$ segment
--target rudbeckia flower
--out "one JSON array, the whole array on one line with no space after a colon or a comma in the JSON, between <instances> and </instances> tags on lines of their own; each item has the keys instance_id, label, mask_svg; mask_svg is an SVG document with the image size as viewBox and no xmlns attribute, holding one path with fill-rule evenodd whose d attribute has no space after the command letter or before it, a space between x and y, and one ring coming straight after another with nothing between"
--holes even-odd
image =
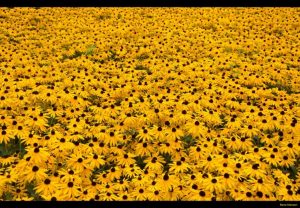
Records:
<instances>
[{"instance_id":1,"label":"rudbeckia flower","mask_svg":"<svg viewBox=\"0 0 300 208\"><path fill-rule=\"evenodd\" d=\"M153 155L153 156L146 159L145 161L146 165L145 168L147 169L148 167L150 171L154 171L159 173L160 172L163 170L163 165L164 161L163 157L156 154Z\"/></svg>"},{"instance_id":2,"label":"rudbeckia flower","mask_svg":"<svg viewBox=\"0 0 300 208\"><path fill-rule=\"evenodd\" d=\"M43 180L45 181L40 181L40 183L36 187L35 189L37 193L42 195L47 196L54 194L57 190L57 186L59 185L58 181L57 181L53 178L54 179L50 178L46 178L46 179Z\"/></svg>"},{"instance_id":3,"label":"rudbeckia flower","mask_svg":"<svg viewBox=\"0 0 300 208\"><path fill-rule=\"evenodd\" d=\"M24 179L28 182L32 182L34 180L40 181L45 179L47 177L46 170L45 168L40 168L39 166L36 165L32 166L33 167L27 169L23 174L27 176L24 176Z\"/></svg>"}]
</instances>

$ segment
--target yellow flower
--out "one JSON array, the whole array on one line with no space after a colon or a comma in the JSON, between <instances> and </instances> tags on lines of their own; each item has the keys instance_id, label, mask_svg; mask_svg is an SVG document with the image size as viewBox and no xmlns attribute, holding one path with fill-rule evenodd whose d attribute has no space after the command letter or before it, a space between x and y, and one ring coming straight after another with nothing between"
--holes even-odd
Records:
<instances>
[{"instance_id":1,"label":"yellow flower","mask_svg":"<svg viewBox=\"0 0 300 208\"><path fill-rule=\"evenodd\" d=\"M48 152L48 148L44 147L37 147L33 148L29 147L26 147L27 154L26 155L26 156L31 158L31 162L37 164L37 165L42 164L50 157L50 153Z\"/></svg>"},{"instance_id":2,"label":"yellow flower","mask_svg":"<svg viewBox=\"0 0 300 208\"><path fill-rule=\"evenodd\" d=\"M166 129L166 133L167 133L166 137L167 141L175 141L175 140L180 138L184 136L184 133L179 127L178 125L175 129L175 127Z\"/></svg>"},{"instance_id":3,"label":"yellow flower","mask_svg":"<svg viewBox=\"0 0 300 208\"><path fill-rule=\"evenodd\" d=\"M240 129L240 132L243 137L247 137L251 138L255 136L259 136L260 134L260 130L256 128L252 125L247 125L249 126L245 126Z\"/></svg>"},{"instance_id":4,"label":"yellow flower","mask_svg":"<svg viewBox=\"0 0 300 208\"><path fill-rule=\"evenodd\" d=\"M158 201L163 200L161 191L160 189L157 189L153 190L148 190L145 195L146 195L147 199L151 201Z\"/></svg>"},{"instance_id":5,"label":"yellow flower","mask_svg":"<svg viewBox=\"0 0 300 208\"><path fill-rule=\"evenodd\" d=\"M79 171L74 170L70 169L66 170L67 169L62 169L58 171L59 174L61 178L60 179L61 182L66 183L71 182L69 181L74 182L75 182L79 184L83 181L82 180L80 176L79 178Z\"/></svg>"},{"instance_id":6,"label":"yellow flower","mask_svg":"<svg viewBox=\"0 0 300 208\"><path fill-rule=\"evenodd\" d=\"M218 165L214 162L214 159L212 155L206 155L206 157L200 160L199 163L199 167L203 168L204 170L211 171L216 169L214 168Z\"/></svg>"},{"instance_id":7,"label":"yellow flower","mask_svg":"<svg viewBox=\"0 0 300 208\"><path fill-rule=\"evenodd\" d=\"M67 159L68 168L71 168L75 170L76 171L81 172L86 168L88 167L88 162L87 164L86 159L86 158L82 156L84 155L79 154L72 154L68 160Z\"/></svg>"},{"instance_id":8,"label":"yellow flower","mask_svg":"<svg viewBox=\"0 0 300 208\"><path fill-rule=\"evenodd\" d=\"M177 186L178 184L179 186L178 182L178 178L174 175L171 175L166 173L166 174L163 175L161 179L160 177L157 181L158 186L160 186L162 190L166 192L171 190Z\"/></svg>"},{"instance_id":9,"label":"yellow flower","mask_svg":"<svg viewBox=\"0 0 300 208\"><path fill-rule=\"evenodd\" d=\"M262 163L254 163L250 164L247 164L247 165L242 171L247 175L251 177L255 177L264 178L266 175L266 171L263 167Z\"/></svg>"},{"instance_id":10,"label":"yellow flower","mask_svg":"<svg viewBox=\"0 0 300 208\"><path fill-rule=\"evenodd\" d=\"M99 156L96 154L90 154L88 158L86 159L86 163L89 167L91 169L99 168L100 166L105 164L105 160L103 160L103 157Z\"/></svg>"},{"instance_id":11,"label":"yellow flower","mask_svg":"<svg viewBox=\"0 0 300 208\"><path fill-rule=\"evenodd\" d=\"M299 154L299 150L298 152L299 148L300 150L299 145L297 145L291 141L281 141L279 144L279 146L282 152L284 152L289 156L293 157L293 158L297 155Z\"/></svg>"},{"instance_id":12,"label":"yellow flower","mask_svg":"<svg viewBox=\"0 0 300 208\"><path fill-rule=\"evenodd\" d=\"M79 185L71 181L69 182L60 184L59 187L60 190L59 191L62 197L66 199L64 200L73 200L80 195L81 192L79 191L80 187Z\"/></svg>"},{"instance_id":13,"label":"yellow flower","mask_svg":"<svg viewBox=\"0 0 300 208\"><path fill-rule=\"evenodd\" d=\"M104 141L107 145L112 146L116 146L118 142L121 142L123 138L118 132L111 131L104 136L106 136Z\"/></svg>"},{"instance_id":14,"label":"yellow flower","mask_svg":"<svg viewBox=\"0 0 300 208\"><path fill-rule=\"evenodd\" d=\"M120 178L122 174L119 167L118 166L116 167L112 167L107 174L107 178L111 181L115 180L116 179L120 179Z\"/></svg>"},{"instance_id":15,"label":"yellow flower","mask_svg":"<svg viewBox=\"0 0 300 208\"><path fill-rule=\"evenodd\" d=\"M26 189L25 184L19 183L18 182L15 188L16 189L10 190L12 191L11 195L12 193L14 200L18 201L22 200L27 197Z\"/></svg>"},{"instance_id":16,"label":"yellow flower","mask_svg":"<svg viewBox=\"0 0 300 208\"><path fill-rule=\"evenodd\" d=\"M57 181L53 178L47 178L45 179L43 180L45 181L40 181L40 182L35 188L35 189L37 193L42 195L47 196L54 194L57 190L57 186L59 185L58 181Z\"/></svg>"},{"instance_id":17,"label":"yellow flower","mask_svg":"<svg viewBox=\"0 0 300 208\"><path fill-rule=\"evenodd\" d=\"M147 196L145 192L146 191L145 188L139 187L138 187L132 191L132 196L136 199L134 200L142 201L147 199Z\"/></svg>"},{"instance_id":18,"label":"yellow flower","mask_svg":"<svg viewBox=\"0 0 300 208\"><path fill-rule=\"evenodd\" d=\"M274 186L275 180L269 177L264 179L260 178L256 180L254 179L250 179L249 181L251 185L250 188L253 191L260 191L270 196L272 195L274 190Z\"/></svg>"},{"instance_id":19,"label":"yellow flower","mask_svg":"<svg viewBox=\"0 0 300 208\"><path fill-rule=\"evenodd\" d=\"M151 130L151 134L157 139L162 142L166 140L166 132L165 128L160 126L155 126L155 124Z\"/></svg>"},{"instance_id":20,"label":"yellow flower","mask_svg":"<svg viewBox=\"0 0 300 208\"><path fill-rule=\"evenodd\" d=\"M170 168L170 172L174 172L175 174L178 173L183 173L189 170L190 169L190 165L186 162L185 163L185 158L180 159L182 160L178 160L171 163Z\"/></svg>"},{"instance_id":21,"label":"yellow flower","mask_svg":"<svg viewBox=\"0 0 300 208\"><path fill-rule=\"evenodd\" d=\"M296 161L296 159L291 157L291 156L284 154L282 154L279 159L279 165L283 167L290 167L294 165Z\"/></svg>"},{"instance_id":22,"label":"yellow flower","mask_svg":"<svg viewBox=\"0 0 300 208\"><path fill-rule=\"evenodd\" d=\"M154 140L151 138L153 138L151 134L151 130L150 132L147 128L143 127L139 130L138 135L137 137L143 141L144 142L148 142Z\"/></svg>"},{"instance_id":23,"label":"yellow flower","mask_svg":"<svg viewBox=\"0 0 300 208\"><path fill-rule=\"evenodd\" d=\"M0 136L0 143L8 144L14 135L14 134L13 130L7 129L2 127L2 130Z\"/></svg>"},{"instance_id":24,"label":"yellow flower","mask_svg":"<svg viewBox=\"0 0 300 208\"><path fill-rule=\"evenodd\" d=\"M182 185L178 185L180 186L175 186L174 188L172 187L169 191L165 192L164 197L162 198L166 198L170 200L171 201L175 201L182 200L185 195L185 193L184 193Z\"/></svg>"},{"instance_id":25,"label":"yellow flower","mask_svg":"<svg viewBox=\"0 0 300 208\"><path fill-rule=\"evenodd\" d=\"M152 143L144 142L140 142L135 145L135 154L143 157L144 156L149 156L154 153L154 149L155 150Z\"/></svg>"},{"instance_id":26,"label":"yellow flower","mask_svg":"<svg viewBox=\"0 0 300 208\"><path fill-rule=\"evenodd\" d=\"M109 191L108 192L104 192L99 195L100 199L104 201L114 201L118 199L118 197L113 193Z\"/></svg>"},{"instance_id":27,"label":"yellow flower","mask_svg":"<svg viewBox=\"0 0 300 208\"><path fill-rule=\"evenodd\" d=\"M150 171L154 171L158 173L160 173L163 169L163 164L161 163L164 163L164 159L163 157L156 154L153 155L153 156L146 159L145 161L146 165L145 168L147 169L148 167Z\"/></svg>"},{"instance_id":28,"label":"yellow flower","mask_svg":"<svg viewBox=\"0 0 300 208\"><path fill-rule=\"evenodd\" d=\"M207 126L206 128L204 124L199 122L200 121L194 121L196 122L187 123L185 126L189 134L191 134L194 138L197 137L201 138L205 138L205 135L207 131Z\"/></svg>"},{"instance_id":29,"label":"yellow flower","mask_svg":"<svg viewBox=\"0 0 300 208\"><path fill-rule=\"evenodd\" d=\"M205 190L212 192L221 193L225 189L220 182L220 181L219 177L209 177L209 178L204 184Z\"/></svg>"},{"instance_id":30,"label":"yellow flower","mask_svg":"<svg viewBox=\"0 0 300 208\"><path fill-rule=\"evenodd\" d=\"M129 178L133 178L139 175L139 173L140 175L142 171L139 166L135 165L136 164L132 164L128 166L125 166L124 171L123 169L123 174L124 176Z\"/></svg>"},{"instance_id":31,"label":"yellow flower","mask_svg":"<svg viewBox=\"0 0 300 208\"><path fill-rule=\"evenodd\" d=\"M27 167L27 168L23 174L24 174L24 180L28 182L32 182L34 180L40 181L45 179L47 177L46 170L45 168L40 168L39 166L35 165L31 167Z\"/></svg>"}]
</instances>

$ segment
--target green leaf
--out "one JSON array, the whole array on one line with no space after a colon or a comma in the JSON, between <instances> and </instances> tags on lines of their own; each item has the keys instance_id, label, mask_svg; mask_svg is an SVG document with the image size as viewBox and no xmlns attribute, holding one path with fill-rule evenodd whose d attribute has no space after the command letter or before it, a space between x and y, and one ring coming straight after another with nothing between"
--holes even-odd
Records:
<instances>
[{"instance_id":1,"label":"green leaf","mask_svg":"<svg viewBox=\"0 0 300 208\"><path fill-rule=\"evenodd\" d=\"M150 56L146 53L144 53L136 57L139 61L142 61L149 58Z\"/></svg>"},{"instance_id":2,"label":"green leaf","mask_svg":"<svg viewBox=\"0 0 300 208\"><path fill-rule=\"evenodd\" d=\"M49 118L48 116L47 123L48 125L52 127L53 126L58 123L58 121L56 117L54 117L50 116Z\"/></svg>"},{"instance_id":3,"label":"green leaf","mask_svg":"<svg viewBox=\"0 0 300 208\"><path fill-rule=\"evenodd\" d=\"M90 45L89 47L88 45L87 52L86 50L85 55L92 55L95 49L97 48L96 45Z\"/></svg>"},{"instance_id":4,"label":"green leaf","mask_svg":"<svg viewBox=\"0 0 300 208\"><path fill-rule=\"evenodd\" d=\"M33 197L34 199L34 201L43 201L43 198L37 194L35 190L34 191L35 186L33 182L29 183L28 184L27 182L26 187L29 197Z\"/></svg>"},{"instance_id":5,"label":"green leaf","mask_svg":"<svg viewBox=\"0 0 300 208\"><path fill-rule=\"evenodd\" d=\"M184 148L187 149L190 147L195 145L196 144L196 140L190 135L188 135L183 137L182 136L182 140L184 143Z\"/></svg>"},{"instance_id":6,"label":"green leaf","mask_svg":"<svg viewBox=\"0 0 300 208\"><path fill-rule=\"evenodd\" d=\"M146 157L138 156L134 158L136 160L136 164L142 169L145 169L143 168L147 165L146 164L144 161Z\"/></svg>"}]
</instances>

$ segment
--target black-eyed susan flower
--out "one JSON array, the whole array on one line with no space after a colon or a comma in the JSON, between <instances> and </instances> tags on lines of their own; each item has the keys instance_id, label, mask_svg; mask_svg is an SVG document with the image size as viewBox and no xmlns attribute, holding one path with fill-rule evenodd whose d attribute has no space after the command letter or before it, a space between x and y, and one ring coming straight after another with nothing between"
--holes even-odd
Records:
<instances>
[{"instance_id":1,"label":"black-eyed susan flower","mask_svg":"<svg viewBox=\"0 0 300 208\"><path fill-rule=\"evenodd\" d=\"M120 171L120 169L117 165L116 167L112 167L107 174L106 173L108 179L111 181L113 181L115 179L120 179L120 178L122 174Z\"/></svg>"},{"instance_id":2,"label":"black-eyed susan flower","mask_svg":"<svg viewBox=\"0 0 300 208\"><path fill-rule=\"evenodd\" d=\"M299 154L299 151L296 151L300 148L299 147L298 145L294 145L292 141L281 141L279 144L280 149L288 155L292 157L296 157L294 156Z\"/></svg>"},{"instance_id":3,"label":"black-eyed susan flower","mask_svg":"<svg viewBox=\"0 0 300 208\"><path fill-rule=\"evenodd\" d=\"M178 173L183 173L189 170L190 169L190 165L185 161L186 159L184 158L179 159L181 160L174 160L170 165L170 172L172 172L173 174L173 172L177 174Z\"/></svg>"},{"instance_id":4,"label":"black-eyed susan flower","mask_svg":"<svg viewBox=\"0 0 300 208\"><path fill-rule=\"evenodd\" d=\"M68 160L67 163L69 168L71 168L75 170L75 171L82 172L85 167L88 167L88 165L86 161L85 161L86 159L83 155L79 154L72 154Z\"/></svg>"},{"instance_id":5,"label":"black-eyed susan flower","mask_svg":"<svg viewBox=\"0 0 300 208\"><path fill-rule=\"evenodd\" d=\"M45 178L44 180L39 182L39 183L36 187L35 189L37 193L42 195L47 196L51 195L55 193L57 189L58 184L59 186L59 181L54 178Z\"/></svg>"},{"instance_id":6,"label":"black-eyed susan flower","mask_svg":"<svg viewBox=\"0 0 300 208\"><path fill-rule=\"evenodd\" d=\"M179 128L178 127L180 126L175 126L177 127L174 127L166 129L166 139L169 141L175 141L175 140L180 138L184 136L184 132Z\"/></svg>"},{"instance_id":7,"label":"black-eyed susan flower","mask_svg":"<svg viewBox=\"0 0 300 208\"><path fill-rule=\"evenodd\" d=\"M148 200L155 201L159 201L163 199L162 196L162 190L158 188L151 188L144 194L146 195Z\"/></svg>"},{"instance_id":8,"label":"black-eyed susan flower","mask_svg":"<svg viewBox=\"0 0 300 208\"><path fill-rule=\"evenodd\" d=\"M250 186L252 191L261 191L261 192L266 194L270 196L273 194L274 189L273 185L274 187L275 180L270 177L267 177L263 179L261 178L255 180L255 179L250 180L249 183L252 185Z\"/></svg>"},{"instance_id":9,"label":"black-eyed susan flower","mask_svg":"<svg viewBox=\"0 0 300 208\"><path fill-rule=\"evenodd\" d=\"M141 157L145 156L149 156L154 153L154 149L155 150L153 146L153 143L145 142L139 142L134 146L136 147L135 152L138 155L143 156Z\"/></svg>"},{"instance_id":10,"label":"black-eyed susan flower","mask_svg":"<svg viewBox=\"0 0 300 208\"><path fill-rule=\"evenodd\" d=\"M162 177L157 180L157 184L161 187L163 191L167 191L166 192L171 190L177 186L178 185L178 180L177 180L178 178L174 175L170 175L172 174L165 173Z\"/></svg>"},{"instance_id":11,"label":"black-eyed susan flower","mask_svg":"<svg viewBox=\"0 0 300 208\"><path fill-rule=\"evenodd\" d=\"M205 158L204 156L199 162L199 167L204 168L202 169L210 171L215 170L215 169L217 165L214 161L214 159L212 155L208 154L207 153Z\"/></svg>"},{"instance_id":12,"label":"black-eyed susan flower","mask_svg":"<svg viewBox=\"0 0 300 208\"><path fill-rule=\"evenodd\" d=\"M130 164L132 165L125 166L124 171L123 169L123 174L124 176L129 178L133 178L137 176L142 173L142 171L139 166L138 166L134 164Z\"/></svg>"},{"instance_id":13,"label":"black-eyed susan flower","mask_svg":"<svg viewBox=\"0 0 300 208\"><path fill-rule=\"evenodd\" d=\"M60 176L60 181L66 183L72 181L72 182L77 181L75 182L79 184L83 181L82 180L78 175L78 171L74 171L73 169L62 169L58 171L58 172Z\"/></svg>"},{"instance_id":14,"label":"black-eyed susan flower","mask_svg":"<svg viewBox=\"0 0 300 208\"><path fill-rule=\"evenodd\" d=\"M251 177L251 176L254 177L265 177L266 171L263 167L265 166L261 163L257 163L259 162L255 163L248 163L245 168L245 169L242 170L244 173Z\"/></svg>"},{"instance_id":15,"label":"black-eyed susan flower","mask_svg":"<svg viewBox=\"0 0 300 208\"><path fill-rule=\"evenodd\" d=\"M13 200L19 201L27 198L28 197L26 191L27 191L26 188L25 184L24 184L17 182L16 185L16 187L12 189L9 190L13 196Z\"/></svg>"},{"instance_id":16,"label":"black-eyed susan flower","mask_svg":"<svg viewBox=\"0 0 300 208\"><path fill-rule=\"evenodd\" d=\"M151 130L153 136L160 141L165 141L166 137L166 134L165 127L161 126L155 126L155 124Z\"/></svg>"},{"instance_id":17,"label":"black-eyed susan flower","mask_svg":"<svg viewBox=\"0 0 300 208\"><path fill-rule=\"evenodd\" d=\"M209 180L206 181L205 186L205 190L212 192L220 193L221 192L224 190L224 187L221 185L219 177L210 177Z\"/></svg>"},{"instance_id":18,"label":"black-eyed susan flower","mask_svg":"<svg viewBox=\"0 0 300 208\"><path fill-rule=\"evenodd\" d=\"M5 144L9 143L11 139L14 135L13 130L7 129L5 125L5 129L3 126L2 128L0 136L0 142Z\"/></svg>"},{"instance_id":19,"label":"black-eyed susan flower","mask_svg":"<svg viewBox=\"0 0 300 208\"><path fill-rule=\"evenodd\" d=\"M153 136L151 134L151 130L150 132L147 128L143 127L142 127L138 133L138 136L136 136L144 142L147 142L152 141Z\"/></svg>"},{"instance_id":20,"label":"black-eyed susan flower","mask_svg":"<svg viewBox=\"0 0 300 208\"><path fill-rule=\"evenodd\" d=\"M196 120L196 121L189 123L188 122L185 126L189 134L190 134L194 137L205 138L205 135L207 131L207 127L202 123L200 123L200 122Z\"/></svg>"},{"instance_id":21,"label":"black-eyed susan flower","mask_svg":"<svg viewBox=\"0 0 300 208\"><path fill-rule=\"evenodd\" d=\"M164 196L168 198L172 201L174 201L183 200L185 195L185 190L184 190L182 185L180 185L172 187L169 191L165 192L165 195Z\"/></svg>"},{"instance_id":22,"label":"black-eyed susan flower","mask_svg":"<svg viewBox=\"0 0 300 208\"><path fill-rule=\"evenodd\" d=\"M38 164L42 164L47 160L50 155L50 154L47 149L48 148L42 147L36 147L32 148L28 147L26 148L27 152L26 156L31 157L31 162Z\"/></svg>"},{"instance_id":23,"label":"black-eyed susan flower","mask_svg":"<svg viewBox=\"0 0 300 208\"><path fill-rule=\"evenodd\" d=\"M90 154L88 158L86 159L86 163L89 167L89 168L93 169L101 167L100 166L105 164L105 160L104 162L103 157L99 156L96 154Z\"/></svg>"},{"instance_id":24,"label":"black-eyed susan flower","mask_svg":"<svg viewBox=\"0 0 300 208\"><path fill-rule=\"evenodd\" d=\"M96 181L101 184L106 184L110 182L111 180L110 176L109 178L107 174L109 172L103 172L105 173L96 174L95 178L96 176Z\"/></svg>"},{"instance_id":25,"label":"black-eyed susan flower","mask_svg":"<svg viewBox=\"0 0 300 208\"><path fill-rule=\"evenodd\" d=\"M294 165L296 161L296 159L286 154L282 154L279 159L279 165L283 167L290 167Z\"/></svg>"},{"instance_id":26,"label":"black-eyed susan flower","mask_svg":"<svg viewBox=\"0 0 300 208\"><path fill-rule=\"evenodd\" d=\"M77 198L75 197L78 197L80 193L79 188L80 190L80 185L75 183L71 181L69 182L60 184L59 189L60 187L60 193L65 200L73 200Z\"/></svg>"},{"instance_id":27,"label":"black-eyed susan flower","mask_svg":"<svg viewBox=\"0 0 300 208\"><path fill-rule=\"evenodd\" d=\"M118 199L118 196L114 193L110 191L105 191L107 192L104 192L100 194L99 195L99 199L103 200L104 201L114 201Z\"/></svg>"},{"instance_id":28,"label":"black-eyed susan flower","mask_svg":"<svg viewBox=\"0 0 300 208\"><path fill-rule=\"evenodd\" d=\"M46 178L47 177L46 170L45 168L40 167L36 165L31 166L33 167L28 167L26 171L23 174L27 176L24 176L24 180L26 180L28 182L32 182L34 180L40 181Z\"/></svg>"},{"instance_id":29,"label":"black-eyed susan flower","mask_svg":"<svg viewBox=\"0 0 300 208\"><path fill-rule=\"evenodd\" d=\"M146 159L145 161L146 165L145 168L149 168L150 171L156 171L158 173L162 171L163 169L164 158L161 156L157 154L154 154L153 156Z\"/></svg>"},{"instance_id":30,"label":"black-eyed susan flower","mask_svg":"<svg viewBox=\"0 0 300 208\"><path fill-rule=\"evenodd\" d=\"M103 138L105 143L108 145L112 146L116 146L118 142L121 142L123 137L119 133L114 131L110 131L110 132L106 134L105 138Z\"/></svg>"},{"instance_id":31,"label":"black-eyed susan flower","mask_svg":"<svg viewBox=\"0 0 300 208\"><path fill-rule=\"evenodd\" d=\"M142 201L147 200L147 196L145 192L146 191L148 191L143 187L138 187L132 191L132 196L133 196L135 200Z\"/></svg>"}]
</instances>

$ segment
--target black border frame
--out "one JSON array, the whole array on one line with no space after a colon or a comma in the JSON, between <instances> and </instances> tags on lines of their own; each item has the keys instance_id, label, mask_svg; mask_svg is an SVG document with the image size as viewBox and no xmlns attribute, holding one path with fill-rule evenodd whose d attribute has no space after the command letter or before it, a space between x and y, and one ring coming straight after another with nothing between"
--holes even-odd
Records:
<instances>
[{"instance_id":1,"label":"black border frame","mask_svg":"<svg viewBox=\"0 0 300 208\"><path fill-rule=\"evenodd\" d=\"M68 201L64 202L60 201L53 201L49 202L45 201L26 202L4 201L0 201L0 207L7 208L11 207L16 208L24 208L22 207L30 208L41 207L45 208L47 207L54 208L60 208L58 207L66 208L70 207L75 208L77 207L82 208L88 207L89 208L95 207L96 208L121 208L125 207L132 208L187 208L242 208L272 208L295 207L299 207L300 201L197 201L190 202L192 201L126 201L122 202L118 201L105 202L97 201L77 201L79 202L72 201Z\"/></svg>"},{"instance_id":2,"label":"black border frame","mask_svg":"<svg viewBox=\"0 0 300 208\"><path fill-rule=\"evenodd\" d=\"M64 7L300 7L300 0L0 0L0 7Z\"/></svg>"}]
</instances>

